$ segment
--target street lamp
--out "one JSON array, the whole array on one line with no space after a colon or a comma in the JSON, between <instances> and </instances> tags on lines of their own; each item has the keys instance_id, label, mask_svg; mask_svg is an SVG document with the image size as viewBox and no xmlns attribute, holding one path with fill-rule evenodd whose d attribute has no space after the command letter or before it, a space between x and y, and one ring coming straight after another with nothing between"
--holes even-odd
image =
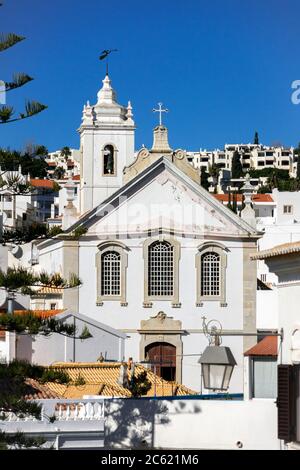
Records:
<instances>
[{"instance_id":1,"label":"street lamp","mask_svg":"<svg viewBox=\"0 0 300 470\"><path fill-rule=\"evenodd\" d=\"M228 390L231 377L236 362L232 353L229 347L220 346L218 345L211 345L206 347L199 361L202 366L202 375L205 389L225 391Z\"/></svg>"},{"instance_id":2,"label":"street lamp","mask_svg":"<svg viewBox=\"0 0 300 470\"><path fill-rule=\"evenodd\" d=\"M209 341L209 346L207 346L198 362L202 365L202 376L205 388L210 390L227 391L228 389L234 366L237 364L233 355L229 347L221 346L221 338L222 326L218 321L212 320L206 324L204 316L203 319L203 331Z\"/></svg>"}]
</instances>

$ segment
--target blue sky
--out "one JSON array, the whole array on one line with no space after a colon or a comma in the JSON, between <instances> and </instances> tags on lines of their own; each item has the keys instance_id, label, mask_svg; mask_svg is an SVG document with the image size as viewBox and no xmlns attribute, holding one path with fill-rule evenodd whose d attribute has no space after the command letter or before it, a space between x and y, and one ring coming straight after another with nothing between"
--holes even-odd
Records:
<instances>
[{"instance_id":1,"label":"blue sky","mask_svg":"<svg viewBox=\"0 0 300 470\"><path fill-rule=\"evenodd\" d=\"M151 146L153 128L158 121L151 111L158 101L162 101L170 111L165 119L169 132L169 140L172 147L192 150L221 147L226 143L252 141L255 129L259 132L260 140L268 145L277 142L287 145L296 145L300 140L300 106L291 103L291 83L300 78L299 53L299 28L300 0L125 0L5 0L1 12L1 31L18 33L26 36L27 40L1 53L1 79L9 81L13 72L23 71L35 77L35 81L7 95L7 102L18 110L22 108L25 99L35 99L49 106L48 110L32 118L14 124L2 125L0 145L20 149L28 142L44 144L52 151L63 146L79 147L79 137L76 131L80 124L83 104L89 99L93 104L105 73L105 64L98 60L99 53L105 48L118 48L119 52L111 58L110 75L120 103L125 104L131 99L136 123L136 149L142 145Z\"/></svg>"}]
</instances>

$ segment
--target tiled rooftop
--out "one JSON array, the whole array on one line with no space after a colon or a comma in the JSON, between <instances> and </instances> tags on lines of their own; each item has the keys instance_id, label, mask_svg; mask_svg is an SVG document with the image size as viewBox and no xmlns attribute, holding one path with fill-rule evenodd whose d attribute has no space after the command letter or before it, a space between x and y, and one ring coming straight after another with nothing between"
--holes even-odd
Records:
<instances>
[{"instance_id":1,"label":"tiled rooftop","mask_svg":"<svg viewBox=\"0 0 300 470\"><path fill-rule=\"evenodd\" d=\"M30 182L30 184L34 187L42 188L53 189L54 181L45 179L31 179Z\"/></svg>"},{"instance_id":2,"label":"tiled rooftop","mask_svg":"<svg viewBox=\"0 0 300 470\"><path fill-rule=\"evenodd\" d=\"M272 194L253 194L251 198L253 202L258 203L265 203L263 202L273 203L274 201L271 195ZM229 198L229 194L213 194L214 197L218 200L224 202L228 202ZM236 196L237 202L242 202L243 198L243 194L235 194L235 196L232 195L235 193L231 193L231 199L232 201L234 196L235 198Z\"/></svg>"},{"instance_id":3,"label":"tiled rooftop","mask_svg":"<svg viewBox=\"0 0 300 470\"><path fill-rule=\"evenodd\" d=\"M45 385L54 392L65 398L81 398L85 395L116 396L117 397L131 397L130 391L117 383L119 376L121 363L111 363L105 362L103 363L56 363L51 366L57 370L62 370L68 374L72 382L71 384L63 385L49 382ZM135 375L137 375L146 369L148 379L151 383L151 389L148 391L147 396L179 396L197 394L195 392L182 385L164 380L156 375L150 370L141 365L135 365ZM73 385L77 378L84 378L85 385Z\"/></svg>"},{"instance_id":4,"label":"tiled rooftop","mask_svg":"<svg viewBox=\"0 0 300 470\"><path fill-rule=\"evenodd\" d=\"M263 250L256 253L254 253L250 256L252 260L256 260L279 256L287 255L300 252L300 242L294 242L290 243L287 243L275 246L269 249Z\"/></svg>"},{"instance_id":5,"label":"tiled rooftop","mask_svg":"<svg viewBox=\"0 0 300 470\"><path fill-rule=\"evenodd\" d=\"M268 356L277 357L278 354L277 349L277 343L278 341L276 336L266 336L265 338L260 341L254 346L244 353L245 356Z\"/></svg>"}]
</instances>

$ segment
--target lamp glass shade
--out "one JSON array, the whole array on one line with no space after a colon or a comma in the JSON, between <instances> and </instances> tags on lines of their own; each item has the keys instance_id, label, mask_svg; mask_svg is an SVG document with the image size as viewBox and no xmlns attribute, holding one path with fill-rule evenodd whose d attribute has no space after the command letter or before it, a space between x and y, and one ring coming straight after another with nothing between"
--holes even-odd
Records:
<instances>
[{"instance_id":1,"label":"lamp glass shade","mask_svg":"<svg viewBox=\"0 0 300 470\"><path fill-rule=\"evenodd\" d=\"M208 346L203 353L199 361L202 365L202 375L205 389L225 391L228 390L231 377L236 362L231 352L230 348L222 346Z\"/></svg>"}]
</instances>

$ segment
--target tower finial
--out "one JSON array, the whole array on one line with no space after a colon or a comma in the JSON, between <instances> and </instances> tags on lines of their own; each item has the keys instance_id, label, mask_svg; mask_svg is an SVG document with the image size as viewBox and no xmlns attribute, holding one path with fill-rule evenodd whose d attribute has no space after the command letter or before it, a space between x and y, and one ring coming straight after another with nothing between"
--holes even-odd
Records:
<instances>
[{"instance_id":1,"label":"tower finial","mask_svg":"<svg viewBox=\"0 0 300 470\"><path fill-rule=\"evenodd\" d=\"M115 49L112 49L108 50L103 50L100 55L99 58L99 60L103 60L106 59L106 75L108 75L108 57L112 52L116 52L119 50Z\"/></svg>"}]
</instances>

